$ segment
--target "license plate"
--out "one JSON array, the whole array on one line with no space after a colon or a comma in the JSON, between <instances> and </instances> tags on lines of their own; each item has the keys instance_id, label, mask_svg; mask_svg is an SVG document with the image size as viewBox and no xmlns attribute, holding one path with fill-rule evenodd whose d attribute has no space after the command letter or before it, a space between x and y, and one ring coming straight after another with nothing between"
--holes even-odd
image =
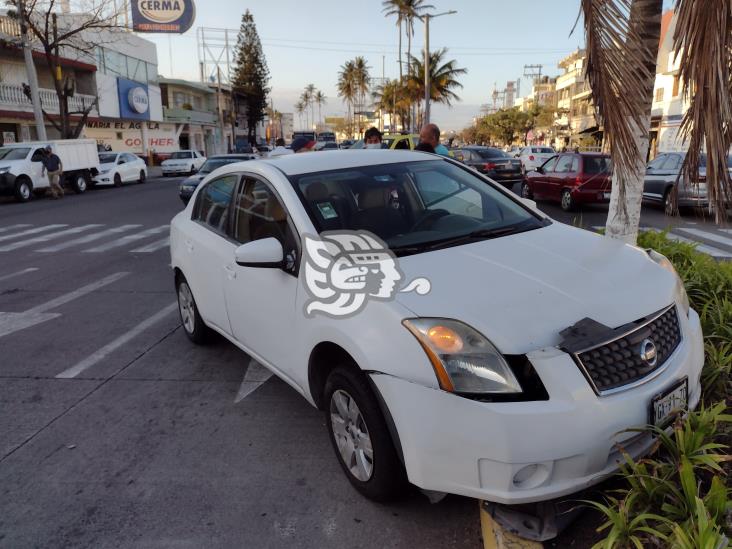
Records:
<instances>
[{"instance_id":1,"label":"license plate","mask_svg":"<svg viewBox=\"0 0 732 549\"><path fill-rule=\"evenodd\" d=\"M610 192L604 192L602 195L604 200L610 200L611 194Z\"/></svg>"},{"instance_id":2,"label":"license plate","mask_svg":"<svg viewBox=\"0 0 732 549\"><path fill-rule=\"evenodd\" d=\"M650 423L655 426L664 427L677 415L681 412L686 411L688 407L688 379L685 378L663 393L653 398L651 402L650 417Z\"/></svg>"}]
</instances>

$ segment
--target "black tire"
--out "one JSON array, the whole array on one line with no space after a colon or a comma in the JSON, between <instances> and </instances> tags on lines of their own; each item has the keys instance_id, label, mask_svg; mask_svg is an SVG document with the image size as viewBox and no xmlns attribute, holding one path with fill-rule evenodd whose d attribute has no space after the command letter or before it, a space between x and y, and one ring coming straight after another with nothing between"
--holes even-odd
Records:
<instances>
[{"instance_id":1,"label":"black tire","mask_svg":"<svg viewBox=\"0 0 732 549\"><path fill-rule=\"evenodd\" d=\"M196 170L194 165L192 165L190 171L190 175L192 175L196 173Z\"/></svg>"},{"instance_id":2,"label":"black tire","mask_svg":"<svg viewBox=\"0 0 732 549\"><path fill-rule=\"evenodd\" d=\"M17 202L26 202L31 199L33 192L33 186L31 181L26 177L21 176L16 180L14 192L14 196Z\"/></svg>"},{"instance_id":3,"label":"black tire","mask_svg":"<svg viewBox=\"0 0 732 549\"><path fill-rule=\"evenodd\" d=\"M73 190L76 194L83 194L87 189L89 185L89 179L85 173L78 173L71 176L71 186Z\"/></svg>"},{"instance_id":4,"label":"black tire","mask_svg":"<svg viewBox=\"0 0 732 549\"><path fill-rule=\"evenodd\" d=\"M533 199L533 193L530 186L529 185L525 180L521 185L521 197L524 198L529 199Z\"/></svg>"},{"instance_id":5,"label":"black tire","mask_svg":"<svg viewBox=\"0 0 732 549\"><path fill-rule=\"evenodd\" d=\"M113 185L116 187L120 187L122 184L121 175L120 177L119 173L116 173L114 176L113 181Z\"/></svg>"},{"instance_id":6,"label":"black tire","mask_svg":"<svg viewBox=\"0 0 732 549\"><path fill-rule=\"evenodd\" d=\"M575 210L576 205L571 195L571 191L568 189L564 189L561 194L560 204L563 211L570 212Z\"/></svg>"},{"instance_id":7,"label":"black tire","mask_svg":"<svg viewBox=\"0 0 732 549\"><path fill-rule=\"evenodd\" d=\"M203 321L199 313L191 290L185 278L181 277L177 282L176 287L179 314L184 331L189 339L194 343L198 345L203 345L209 340L210 334L210 330ZM190 298L190 310L184 303L186 299L185 295L186 289Z\"/></svg>"},{"instance_id":8,"label":"black tire","mask_svg":"<svg viewBox=\"0 0 732 549\"><path fill-rule=\"evenodd\" d=\"M680 214L680 208L678 212L674 208L672 193L673 191L673 187L669 187L664 193L662 207L666 216L672 216Z\"/></svg>"},{"instance_id":9,"label":"black tire","mask_svg":"<svg viewBox=\"0 0 732 549\"><path fill-rule=\"evenodd\" d=\"M385 420L364 373L355 366L344 365L336 368L330 373L325 386L325 413L328 432L336 456L347 478L357 491L369 499L376 501L387 501L395 499L402 494L407 483L406 475L395 448ZM359 480L351 471L341 455L333 428L333 415L330 411L333 397L335 392L347 394L357 405L364 422L371 442L373 456L371 476L366 480Z\"/></svg>"},{"instance_id":10,"label":"black tire","mask_svg":"<svg viewBox=\"0 0 732 549\"><path fill-rule=\"evenodd\" d=\"M146 175L144 170L141 170L139 175L138 182L140 184L144 184L146 181Z\"/></svg>"}]
</instances>

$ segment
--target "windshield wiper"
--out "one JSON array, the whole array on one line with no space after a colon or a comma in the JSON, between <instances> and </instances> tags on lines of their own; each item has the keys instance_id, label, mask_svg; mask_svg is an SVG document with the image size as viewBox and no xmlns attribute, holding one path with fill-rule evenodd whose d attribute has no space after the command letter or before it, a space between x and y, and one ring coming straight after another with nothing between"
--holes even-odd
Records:
<instances>
[{"instance_id":1,"label":"windshield wiper","mask_svg":"<svg viewBox=\"0 0 732 549\"><path fill-rule=\"evenodd\" d=\"M502 227L492 228L478 229L467 234L435 242L427 245L427 249L433 250L456 245L475 241L491 239L527 231L537 227L530 226L526 227L522 227L520 225L511 225Z\"/></svg>"}]
</instances>

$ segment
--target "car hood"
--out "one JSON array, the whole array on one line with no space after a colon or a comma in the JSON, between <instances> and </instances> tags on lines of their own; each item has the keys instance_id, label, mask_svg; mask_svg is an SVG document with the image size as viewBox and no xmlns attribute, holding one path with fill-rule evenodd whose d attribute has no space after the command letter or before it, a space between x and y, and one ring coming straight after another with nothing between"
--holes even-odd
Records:
<instances>
[{"instance_id":1,"label":"car hood","mask_svg":"<svg viewBox=\"0 0 732 549\"><path fill-rule=\"evenodd\" d=\"M180 184L181 186L186 185L190 185L197 186L209 173L201 174L200 172L183 180Z\"/></svg>"},{"instance_id":2,"label":"car hood","mask_svg":"<svg viewBox=\"0 0 732 549\"><path fill-rule=\"evenodd\" d=\"M559 344L561 331L586 317L614 328L644 317L673 303L676 279L673 274L661 268L649 258L645 251L601 235L556 223L544 228L481 242L400 258L399 266L405 276L401 283L403 287L416 278L425 277L431 282L430 292L422 297L415 292L397 294L397 301L418 316L453 318L471 325L492 341L505 354L519 354Z\"/></svg>"}]
</instances>

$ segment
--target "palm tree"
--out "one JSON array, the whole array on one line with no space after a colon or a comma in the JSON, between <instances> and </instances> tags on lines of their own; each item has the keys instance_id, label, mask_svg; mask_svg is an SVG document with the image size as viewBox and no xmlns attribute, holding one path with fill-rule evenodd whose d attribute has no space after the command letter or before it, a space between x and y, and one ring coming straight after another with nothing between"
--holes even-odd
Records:
<instances>
[{"instance_id":1,"label":"palm tree","mask_svg":"<svg viewBox=\"0 0 732 549\"><path fill-rule=\"evenodd\" d=\"M327 96L321 91L319 90L315 93L313 101L318 105L318 123L322 123L321 108L327 101Z\"/></svg>"},{"instance_id":2,"label":"palm tree","mask_svg":"<svg viewBox=\"0 0 732 549\"><path fill-rule=\"evenodd\" d=\"M598 114L604 127L614 165L613 184L606 230L608 236L632 243L637 241L646 160L648 149L651 111L663 5L663 0L582 0L587 53L587 75ZM683 84L683 94L690 104L682 122L682 132L690 145L681 173L692 182L697 179L700 152L705 144L707 156L707 189L718 222L726 217L725 202L732 198L730 177L726 167L732 136L732 54L730 47L732 32L732 15L729 2L714 0L676 0L677 25L673 38L674 50L680 58L679 76Z\"/></svg>"},{"instance_id":3,"label":"palm tree","mask_svg":"<svg viewBox=\"0 0 732 549\"><path fill-rule=\"evenodd\" d=\"M414 19L422 16L424 12L430 9L434 9L433 5L424 3L425 0L401 0L403 14L406 24L405 29L407 36L408 45L407 54L407 75L411 74L411 48L412 38L414 35ZM411 121L411 112L409 115Z\"/></svg>"},{"instance_id":4,"label":"palm tree","mask_svg":"<svg viewBox=\"0 0 732 549\"><path fill-rule=\"evenodd\" d=\"M382 0L382 11L386 17L396 16L397 20L398 34L398 60L400 81L403 77L402 62L402 25L405 19L404 12L404 8L405 0Z\"/></svg>"},{"instance_id":5,"label":"palm tree","mask_svg":"<svg viewBox=\"0 0 732 549\"><path fill-rule=\"evenodd\" d=\"M303 114L306 110L306 104L301 100L297 102L294 106L299 118L300 125L301 129L303 125L302 122L302 116Z\"/></svg>"},{"instance_id":6,"label":"palm tree","mask_svg":"<svg viewBox=\"0 0 732 549\"><path fill-rule=\"evenodd\" d=\"M376 88L372 94L375 106L382 114L387 113L390 115L390 132L396 132L395 121L397 116L403 119L405 112L411 107L411 100L403 85L396 79L390 80Z\"/></svg>"},{"instance_id":7,"label":"palm tree","mask_svg":"<svg viewBox=\"0 0 732 549\"><path fill-rule=\"evenodd\" d=\"M338 95L347 103L347 117L349 121L349 128L352 115L353 105L356 98L356 92L353 75L354 75L354 61L348 61L342 66L338 76L337 90L338 88Z\"/></svg>"},{"instance_id":8,"label":"palm tree","mask_svg":"<svg viewBox=\"0 0 732 549\"><path fill-rule=\"evenodd\" d=\"M355 95L358 100L359 112L363 111L365 107L365 99L370 87L370 79L369 68L364 57L358 55L353 61L353 65L352 76ZM359 113L359 133L361 133L361 116Z\"/></svg>"},{"instance_id":9,"label":"palm tree","mask_svg":"<svg viewBox=\"0 0 732 549\"><path fill-rule=\"evenodd\" d=\"M453 101L459 101L460 99L455 90L464 86L457 79L467 73L467 69L457 67L455 60L445 61L447 51L446 47L436 51L430 52L429 58L430 82L430 97L432 101L450 106ZM412 57L410 61L411 71L407 78L407 92L414 101L418 102L425 96L424 77L424 62L420 59Z\"/></svg>"},{"instance_id":10,"label":"palm tree","mask_svg":"<svg viewBox=\"0 0 732 549\"><path fill-rule=\"evenodd\" d=\"M309 105L311 112L311 118L312 122L311 126L315 124L314 109L314 99L317 89L314 84L310 83L305 88L303 95L305 102Z\"/></svg>"}]
</instances>

